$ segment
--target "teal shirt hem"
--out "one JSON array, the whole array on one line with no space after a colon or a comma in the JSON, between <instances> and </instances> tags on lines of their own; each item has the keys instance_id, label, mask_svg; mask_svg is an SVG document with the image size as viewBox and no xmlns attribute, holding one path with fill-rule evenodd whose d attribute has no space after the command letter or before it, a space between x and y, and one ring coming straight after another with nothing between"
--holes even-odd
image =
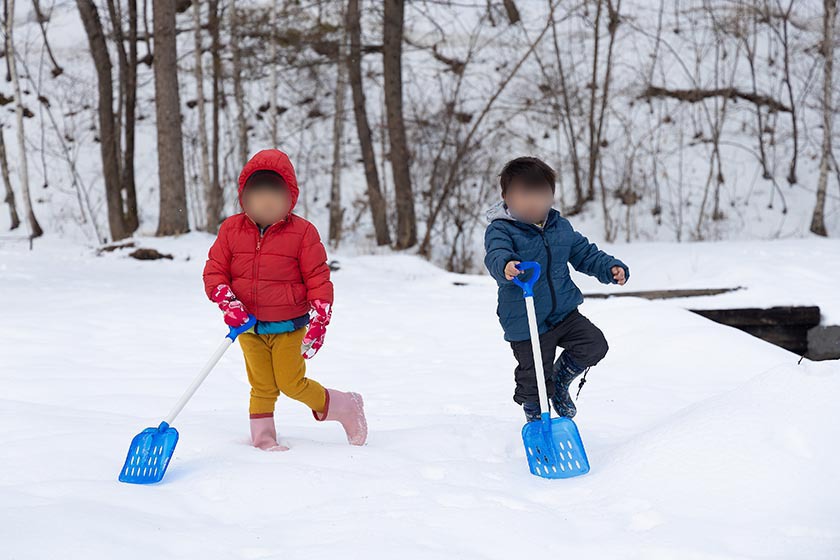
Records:
<instances>
[{"instance_id":1,"label":"teal shirt hem","mask_svg":"<svg viewBox=\"0 0 840 560\"><path fill-rule=\"evenodd\" d=\"M253 331L257 334L278 334L292 332L309 324L309 316L308 314L294 319L281 321L257 321Z\"/></svg>"}]
</instances>

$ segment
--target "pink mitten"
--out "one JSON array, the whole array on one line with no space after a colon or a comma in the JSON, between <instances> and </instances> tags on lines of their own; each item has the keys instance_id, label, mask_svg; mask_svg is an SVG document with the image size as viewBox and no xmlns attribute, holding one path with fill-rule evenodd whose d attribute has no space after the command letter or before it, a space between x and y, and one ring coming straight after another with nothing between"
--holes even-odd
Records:
<instances>
[{"instance_id":1,"label":"pink mitten","mask_svg":"<svg viewBox=\"0 0 840 560\"><path fill-rule=\"evenodd\" d=\"M303 339L301 351L304 358L308 359L313 357L323 345L326 332L326 328L330 321L332 309L330 303L319 300L315 300L311 302L312 308L310 315L310 321L305 335Z\"/></svg>"},{"instance_id":2,"label":"pink mitten","mask_svg":"<svg viewBox=\"0 0 840 560\"><path fill-rule=\"evenodd\" d=\"M224 320L226 324L232 327L239 327L247 323L249 319L249 315L241 301L237 300L235 295L227 284L220 284L215 289L212 294L210 299L217 304L224 314Z\"/></svg>"}]
</instances>

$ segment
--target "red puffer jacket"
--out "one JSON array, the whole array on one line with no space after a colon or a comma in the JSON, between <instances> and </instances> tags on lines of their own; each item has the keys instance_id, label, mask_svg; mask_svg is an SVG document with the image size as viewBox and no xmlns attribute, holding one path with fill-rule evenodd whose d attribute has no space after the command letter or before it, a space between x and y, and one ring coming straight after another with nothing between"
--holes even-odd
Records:
<instances>
[{"instance_id":1,"label":"red puffer jacket","mask_svg":"<svg viewBox=\"0 0 840 560\"><path fill-rule=\"evenodd\" d=\"M258 226L243 212L230 217L221 224L218 236L210 250L203 276L207 297L220 284L228 284L250 313L262 321L282 321L302 316L309 312L311 300L320 300L333 303L333 291L325 249L315 226L290 211L287 218L268 227L261 236ZM239 191L240 203L244 185L251 174L259 170L271 170L281 174L290 189L292 210L298 198L298 186L293 167L286 154L277 150L263 150L255 155L244 167L239 178Z\"/></svg>"}]
</instances>

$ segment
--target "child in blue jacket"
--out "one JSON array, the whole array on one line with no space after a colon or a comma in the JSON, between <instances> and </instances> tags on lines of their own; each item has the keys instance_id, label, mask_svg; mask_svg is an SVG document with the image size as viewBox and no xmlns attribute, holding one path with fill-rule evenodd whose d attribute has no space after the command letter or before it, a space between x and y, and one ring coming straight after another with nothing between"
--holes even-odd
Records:
<instances>
[{"instance_id":1,"label":"child in blue jacket","mask_svg":"<svg viewBox=\"0 0 840 560\"><path fill-rule=\"evenodd\" d=\"M540 420L540 409L529 330L522 290L511 280L521 273L515 265L522 261L538 261L543 273L534 286L534 299L547 388L552 405L559 416L573 417L577 410L568 391L572 382L583 373L580 388L585 381L586 371L600 361L608 351L608 344L601 330L576 309L583 301L582 293L571 279L568 265L605 283L625 284L629 277L629 269L623 262L604 252L572 228L571 224L553 208L556 174L546 163L534 157L520 157L508 162L500 174L502 200L488 211L489 224L485 233L485 265L498 284L498 317L518 363L514 373L516 384L514 401L522 406L528 421ZM555 363L558 346L564 349Z\"/></svg>"}]
</instances>

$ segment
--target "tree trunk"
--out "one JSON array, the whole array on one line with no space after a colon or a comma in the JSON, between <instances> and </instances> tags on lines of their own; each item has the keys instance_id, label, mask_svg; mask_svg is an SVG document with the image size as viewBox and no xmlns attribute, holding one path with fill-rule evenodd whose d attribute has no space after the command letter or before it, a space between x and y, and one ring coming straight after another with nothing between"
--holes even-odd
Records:
<instances>
[{"instance_id":1,"label":"tree trunk","mask_svg":"<svg viewBox=\"0 0 840 560\"><path fill-rule=\"evenodd\" d=\"M160 211L157 235L174 235L189 231L184 174L182 127L178 86L175 23L175 4L170 0L153 0L153 7L155 104L156 108L158 164L160 203Z\"/></svg>"},{"instance_id":2,"label":"tree trunk","mask_svg":"<svg viewBox=\"0 0 840 560\"><path fill-rule=\"evenodd\" d=\"M21 87L17 72L13 37L14 21L14 0L8 0L6 7L5 44L5 55L9 72L13 85L15 100L15 107L17 131L17 139L19 151L19 170L26 217L30 230L30 238L35 238L43 235L43 231L34 213L30 194L27 156L24 133L24 110Z\"/></svg>"},{"instance_id":3,"label":"tree trunk","mask_svg":"<svg viewBox=\"0 0 840 560\"><path fill-rule=\"evenodd\" d=\"M237 122L239 157L239 165L243 166L247 163L248 155L248 134L247 121L245 116L244 95L241 77L242 68L238 32L239 20L236 7L236 0L231 0L230 8L230 28L232 59L232 75L235 101L237 105Z\"/></svg>"},{"instance_id":4,"label":"tree trunk","mask_svg":"<svg viewBox=\"0 0 840 560\"><path fill-rule=\"evenodd\" d=\"M57 77L63 74L64 70L57 62L53 53L49 42L45 23L49 20L49 16L45 15L41 8L39 0L33 0L33 6L38 24L40 28L43 41L49 59L53 66L51 73L53 77Z\"/></svg>"},{"instance_id":5,"label":"tree trunk","mask_svg":"<svg viewBox=\"0 0 840 560\"><path fill-rule=\"evenodd\" d=\"M341 202L341 181L342 145L344 132L345 104L347 84L345 60L346 56L346 32L341 37L336 61L337 65L333 145L333 161L331 174L329 240L333 247L338 247L342 233L342 224L344 212Z\"/></svg>"},{"instance_id":6,"label":"tree trunk","mask_svg":"<svg viewBox=\"0 0 840 560\"><path fill-rule=\"evenodd\" d=\"M829 167L832 156L832 134L833 114L832 91L835 19L837 10L836 0L824 0L823 35L821 49L824 59L823 94L823 105L822 109L823 119L823 134L817 191L817 197L809 230L817 235L828 236L824 220L824 214Z\"/></svg>"},{"instance_id":7,"label":"tree trunk","mask_svg":"<svg viewBox=\"0 0 840 560\"><path fill-rule=\"evenodd\" d=\"M387 220L386 205L381 189L371 131L366 110L366 101L364 91L361 64L361 43L360 0L349 0L347 9L346 20L347 31L350 39L350 50L347 62L349 77L353 99L353 108L362 156L367 187L367 195L373 221L377 245L383 246L391 243Z\"/></svg>"},{"instance_id":8,"label":"tree trunk","mask_svg":"<svg viewBox=\"0 0 840 560\"><path fill-rule=\"evenodd\" d=\"M4 136L2 127L0 127L0 170L5 189L5 195L4 202L9 205L10 219L10 231L19 227L20 221L17 211L14 192L11 183L5 146Z\"/></svg>"},{"instance_id":9,"label":"tree trunk","mask_svg":"<svg viewBox=\"0 0 840 560\"><path fill-rule=\"evenodd\" d=\"M599 139L596 138L597 130L595 121L596 107L596 97L598 81L600 36L600 23L604 0L596 0L596 13L593 25L594 29L593 34L593 58L592 65L591 82L588 86L590 89L590 98L588 111L589 143L587 189L585 201L589 201L594 200L594 189L598 158Z\"/></svg>"},{"instance_id":10,"label":"tree trunk","mask_svg":"<svg viewBox=\"0 0 840 560\"><path fill-rule=\"evenodd\" d=\"M121 165L120 155L122 151L122 132L123 106L125 98L125 76L127 69L127 56L125 52L121 23L121 14L115 0L108 0L105 2L111 23L110 31L103 23L103 35L111 39L117 54L117 82L118 86L116 98L116 107L113 111L115 124L114 129L115 146L117 155L118 175L121 176Z\"/></svg>"},{"instance_id":11,"label":"tree trunk","mask_svg":"<svg viewBox=\"0 0 840 560\"><path fill-rule=\"evenodd\" d=\"M410 173L410 159L403 117L402 96L401 58L404 22L404 0L384 0L383 53L383 75L388 134L390 142L390 159L394 182L395 199L397 214L397 230L396 249L405 249L416 245L417 241L416 219Z\"/></svg>"},{"instance_id":12,"label":"tree trunk","mask_svg":"<svg viewBox=\"0 0 840 560\"><path fill-rule=\"evenodd\" d=\"M581 176L581 162L578 154L577 137L577 131L575 130L569 91L566 81L566 74L564 69L556 26L556 22L552 19L551 23L553 46L557 63L557 67L563 101L563 107L565 115L563 119L569 144L571 164L573 171L575 194L575 203L567 214L573 215L580 212L584 204L584 195ZM548 5L552 7L552 0L549 0Z\"/></svg>"},{"instance_id":13,"label":"tree trunk","mask_svg":"<svg viewBox=\"0 0 840 560\"><path fill-rule=\"evenodd\" d=\"M212 164L212 173L210 189L207 195L207 230L213 232L218 231L222 216L223 196L220 184L220 163L219 159L220 145L220 107L222 100L221 81L222 77L221 60L221 51L219 15L219 0L210 0L209 5L208 29L211 36L212 82L212 144L211 148Z\"/></svg>"},{"instance_id":14,"label":"tree trunk","mask_svg":"<svg viewBox=\"0 0 840 560\"><path fill-rule=\"evenodd\" d=\"M615 7L611 0L607 0L607 4L609 21L608 25L609 41L608 45L601 103L597 129L595 151L598 169L601 169L600 154L600 148L609 96L613 53L617 29L620 22L619 16L621 0L617 0ZM602 209L604 217L605 238L606 242L612 242L614 234L611 229L612 220L608 209L606 187L599 171L599 182L601 195Z\"/></svg>"},{"instance_id":15,"label":"tree trunk","mask_svg":"<svg viewBox=\"0 0 840 560\"><path fill-rule=\"evenodd\" d=\"M271 148L277 148L277 108L276 99L278 83L277 60L277 40L276 33L278 4L278 0L272 0L270 11L269 58L270 72L269 109L270 139Z\"/></svg>"},{"instance_id":16,"label":"tree trunk","mask_svg":"<svg viewBox=\"0 0 840 560\"><path fill-rule=\"evenodd\" d=\"M113 0L107 0L107 6L113 29L113 39L117 52L119 87L118 106L115 115L114 135L120 187L123 210L123 221L127 234L133 233L138 227L139 223L134 176L135 124L137 80L137 52L136 48L137 24L136 0L128 0L129 14L129 53L125 49L125 39L123 33L120 5ZM122 153L121 141L123 133L125 134L125 149Z\"/></svg>"},{"instance_id":17,"label":"tree trunk","mask_svg":"<svg viewBox=\"0 0 840 560\"><path fill-rule=\"evenodd\" d=\"M125 194L125 222L127 230L132 233L139 228L139 219L137 203L134 167L137 83L137 67L138 63L137 42L137 9L136 0L128 0L129 14L128 63L125 79L125 123L124 127L125 143L123 159L121 184Z\"/></svg>"},{"instance_id":18,"label":"tree trunk","mask_svg":"<svg viewBox=\"0 0 840 560\"><path fill-rule=\"evenodd\" d=\"M98 113L100 149L107 203L109 227L112 240L119 240L129 236L130 232L126 226L120 181L120 172L119 151L117 147L118 130L112 103L113 88L112 67L100 18L96 7L92 0L77 0L77 5L88 39L91 54L97 75L98 95Z\"/></svg>"},{"instance_id":19,"label":"tree trunk","mask_svg":"<svg viewBox=\"0 0 840 560\"><path fill-rule=\"evenodd\" d=\"M207 200L205 222L206 231L215 232L215 228L211 224L215 221L212 217L209 201L212 189L209 167L209 153L206 124L203 66L202 59L203 52L202 47L200 13L200 2L194 2L193 7L195 58L196 101L198 112L198 121L197 132L199 143L199 177L201 181L201 186Z\"/></svg>"}]
</instances>

